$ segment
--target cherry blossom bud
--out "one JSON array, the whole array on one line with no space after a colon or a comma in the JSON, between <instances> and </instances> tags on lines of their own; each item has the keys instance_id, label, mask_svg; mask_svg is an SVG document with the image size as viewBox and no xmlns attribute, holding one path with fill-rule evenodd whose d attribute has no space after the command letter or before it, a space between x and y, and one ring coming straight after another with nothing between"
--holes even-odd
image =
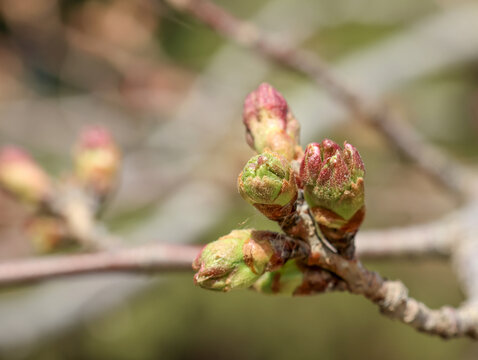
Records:
<instances>
[{"instance_id":1,"label":"cherry blossom bud","mask_svg":"<svg viewBox=\"0 0 478 360\"><path fill-rule=\"evenodd\" d=\"M266 83L262 83L257 89L249 94L245 99L243 115L243 121L246 127L246 138L249 145L260 154L268 149L283 156L288 160L295 159L301 152L299 145L298 147L300 125L290 111L284 97L275 89L270 85Z\"/></svg>"},{"instance_id":2,"label":"cherry blossom bud","mask_svg":"<svg viewBox=\"0 0 478 360\"><path fill-rule=\"evenodd\" d=\"M298 241L269 231L258 231L251 229L236 230L205 246L195 260L192 268L197 271L194 277L195 283L204 288L226 292L232 289L250 287L260 276L269 271L274 271L280 268L290 259L304 259L308 256L309 252L307 243Z\"/></svg>"},{"instance_id":3,"label":"cherry blossom bud","mask_svg":"<svg viewBox=\"0 0 478 360\"><path fill-rule=\"evenodd\" d=\"M250 159L239 176L238 181L238 188L240 193L243 198L258 209L271 220L278 220L288 215L294 210L294 206L298 191L295 180L294 173L291 169L288 161L278 154L267 150L265 152Z\"/></svg>"},{"instance_id":4,"label":"cherry blossom bud","mask_svg":"<svg viewBox=\"0 0 478 360\"><path fill-rule=\"evenodd\" d=\"M19 148L12 146L4 147L0 152L0 185L4 190L20 200L26 203L37 205L45 201L50 197L52 190L52 185L49 177L37 163L26 152Z\"/></svg>"},{"instance_id":5,"label":"cherry blossom bud","mask_svg":"<svg viewBox=\"0 0 478 360\"><path fill-rule=\"evenodd\" d=\"M120 152L116 144L109 131L104 128L95 125L84 130L81 135L74 154L76 176L82 184L101 197L106 196L114 187L116 183L121 161Z\"/></svg>"},{"instance_id":6,"label":"cherry blossom bud","mask_svg":"<svg viewBox=\"0 0 478 360\"><path fill-rule=\"evenodd\" d=\"M365 172L363 163L358 152L352 145L345 143L343 151L333 140L325 139L321 144L313 143L308 145L305 152L300 171L301 182L304 189L304 196L319 224L332 228L340 228L344 226L359 213L363 213L364 199L364 182L363 177ZM357 225L357 229L363 218L362 214Z\"/></svg>"},{"instance_id":7,"label":"cherry blossom bud","mask_svg":"<svg viewBox=\"0 0 478 360\"><path fill-rule=\"evenodd\" d=\"M194 262L193 267L197 272L194 278L196 285L213 290L228 291L234 288L246 288L250 286L264 273L269 262L273 254L273 250L267 241L261 241L260 237L256 236L258 232L249 229L245 230L234 230L229 234L205 246Z\"/></svg>"}]
</instances>

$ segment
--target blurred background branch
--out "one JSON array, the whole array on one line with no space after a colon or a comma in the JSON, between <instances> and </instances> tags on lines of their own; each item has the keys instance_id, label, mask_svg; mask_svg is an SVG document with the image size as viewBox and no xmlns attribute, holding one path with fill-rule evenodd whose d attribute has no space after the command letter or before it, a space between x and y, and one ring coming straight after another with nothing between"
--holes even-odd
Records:
<instances>
[{"instance_id":1,"label":"blurred background branch","mask_svg":"<svg viewBox=\"0 0 478 360\"><path fill-rule=\"evenodd\" d=\"M348 88L344 79L339 79L330 67L319 57L311 53L290 47L283 42L274 42L250 23L243 22L212 2L205 0L167 0L170 5L181 11L186 11L207 25L220 34L237 43L246 47L267 58L293 70L303 74L324 88L336 100L349 110L354 119L365 121L376 128L393 145L407 158L414 162L435 180L456 193L466 197L466 191L469 186L469 181L465 181L466 171L439 150L424 142L416 132L399 118L397 113L392 111L382 104L373 104L359 93Z\"/></svg>"}]
</instances>

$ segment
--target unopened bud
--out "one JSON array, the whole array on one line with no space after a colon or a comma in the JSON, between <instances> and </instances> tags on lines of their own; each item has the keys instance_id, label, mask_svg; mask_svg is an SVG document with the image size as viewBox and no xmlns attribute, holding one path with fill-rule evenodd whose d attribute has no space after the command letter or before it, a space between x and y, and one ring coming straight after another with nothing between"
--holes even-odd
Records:
<instances>
[{"instance_id":1,"label":"unopened bud","mask_svg":"<svg viewBox=\"0 0 478 360\"><path fill-rule=\"evenodd\" d=\"M260 154L267 149L280 154L288 160L296 158L301 151L298 145L300 125L290 111L284 97L275 89L270 85L266 83L262 83L258 88L247 96L244 104L243 119L246 129L246 138L249 145Z\"/></svg>"},{"instance_id":2,"label":"unopened bud","mask_svg":"<svg viewBox=\"0 0 478 360\"><path fill-rule=\"evenodd\" d=\"M51 216L38 216L29 220L25 228L26 233L30 239L35 250L39 253L49 253L59 248L67 237L67 231L65 223L59 218Z\"/></svg>"},{"instance_id":3,"label":"unopened bud","mask_svg":"<svg viewBox=\"0 0 478 360\"><path fill-rule=\"evenodd\" d=\"M307 146L301 166L300 173L301 180L304 190L304 195L318 223L326 227L340 229L354 219L354 227L358 228L363 218L364 196L364 181L363 177L365 172L363 163L358 152L352 145L345 143L343 151L334 141L327 139L320 143L312 143Z\"/></svg>"},{"instance_id":4,"label":"unopened bud","mask_svg":"<svg viewBox=\"0 0 478 360\"><path fill-rule=\"evenodd\" d=\"M75 170L79 181L98 195L103 197L113 190L116 183L121 161L119 150L109 131L98 126L85 129L81 135L75 150Z\"/></svg>"},{"instance_id":5,"label":"unopened bud","mask_svg":"<svg viewBox=\"0 0 478 360\"><path fill-rule=\"evenodd\" d=\"M290 166L288 161L278 154L267 150L265 152L250 159L239 176L238 181L238 188L240 193L243 198L258 209L271 220L278 220L288 215L293 211L298 192L294 174Z\"/></svg>"},{"instance_id":6,"label":"unopened bud","mask_svg":"<svg viewBox=\"0 0 478 360\"><path fill-rule=\"evenodd\" d=\"M285 238L279 234L266 231L258 231L250 229L236 230L205 246L193 263L193 269L197 271L194 277L195 283L204 288L221 291L228 291L232 289L249 287L263 274L267 271L272 271L281 267L287 260L295 258L305 258L308 253L307 243Z\"/></svg>"},{"instance_id":7,"label":"unopened bud","mask_svg":"<svg viewBox=\"0 0 478 360\"><path fill-rule=\"evenodd\" d=\"M25 152L21 149L13 146L4 147L0 152L0 186L7 192L21 201L32 204L37 205L45 201L50 197L52 189L52 185L49 177L37 163Z\"/></svg>"}]
</instances>

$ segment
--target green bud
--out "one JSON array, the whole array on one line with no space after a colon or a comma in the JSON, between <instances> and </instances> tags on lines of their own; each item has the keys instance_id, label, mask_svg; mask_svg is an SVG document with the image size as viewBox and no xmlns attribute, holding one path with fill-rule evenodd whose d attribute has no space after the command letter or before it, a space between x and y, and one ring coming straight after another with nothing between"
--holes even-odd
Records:
<instances>
[{"instance_id":1,"label":"green bud","mask_svg":"<svg viewBox=\"0 0 478 360\"><path fill-rule=\"evenodd\" d=\"M341 228L354 217L358 218L358 212L363 213L364 201L364 165L357 150L351 145L345 142L343 151L334 141L326 139L321 143L312 143L307 146L301 166L300 172L301 182L304 189L304 196L312 211L317 222L322 225L333 228ZM363 217L362 213L360 223Z\"/></svg>"},{"instance_id":2,"label":"green bud","mask_svg":"<svg viewBox=\"0 0 478 360\"><path fill-rule=\"evenodd\" d=\"M293 209L298 192L294 174L288 162L279 154L266 150L267 151L250 159L244 168L238 179L238 188L240 193L243 198L262 212L269 218L273 220L277 220L289 214Z\"/></svg>"},{"instance_id":3,"label":"green bud","mask_svg":"<svg viewBox=\"0 0 478 360\"><path fill-rule=\"evenodd\" d=\"M229 234L205 246L193 263L193 269L197 271L194 277L195 283L204 288L226 292L232 289L246 288L251 286L271 265L271 259L275 252L263 234L268 232L257 231L250 229L243 230L234 230Z\"/></svg>"}]
</instances>

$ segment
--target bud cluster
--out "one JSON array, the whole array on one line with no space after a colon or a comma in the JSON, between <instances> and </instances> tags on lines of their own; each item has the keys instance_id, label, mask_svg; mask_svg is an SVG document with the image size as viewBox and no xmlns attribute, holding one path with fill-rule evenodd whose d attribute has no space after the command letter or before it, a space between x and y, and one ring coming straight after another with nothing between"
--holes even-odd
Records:
<instances>
[{"instance_id":1,"label":"bud cluster","mask_svg":"<svg viewBox=\"0 0 478 360\"><path fill-rule=\"evenodd\" d=\"M305 244L316 230L314 223L318 225L323 235L341 256L354 258L354 237L364 217L364 165L356 148L346 142L343 148L328 138L319 143L309 144L304 152L299 145L299 123L292 114L283 96L270 85L264 83L248 95L244 104L243 120L245 125L247 142L258 154L248 161L238 179L238 190L242 197L268 218L278 223L286 234L300 244ZM318 293L332 289L341 289L344 285L338 277L323 269L312 266L303 258L284 255L284 242L274 248L272 238L263 235L271 233L251 230L235 230L229 234L207 245L194 262L193 267L197 272L194 279L199 286L215 290L227 291L236 288L252 287L258 291L269 293L280 293L296 295ZM310 213L313 219L307 218ZM283 235L275 234L276 238Z\"/></svg>"},{"instance_id":2,"label":"bud cluster","mask_svg":"<svg viewBox=\"0 0 478 360\"><path fill-rule=\"evenodd\" d=\"M79 139L74 151L74 172L73 177L66 177L60 182L55 184L48 174L35 162L31 156L22 149L12 146L7 146L0 150L0 188L17 200L29 205L34 211L25 227L26 234L31 238L34 248L40 252L49 252L68 242L69 238L69 230L63 214L55 205L61 202L62 193L58 190L66 186L57 187L54 185L72 185L87 198L96 203L101 203L114 187L120 164L120 153L111 135L106 129L99 127L91 127L84 130Z\"/></svg>"}]
</instances>

